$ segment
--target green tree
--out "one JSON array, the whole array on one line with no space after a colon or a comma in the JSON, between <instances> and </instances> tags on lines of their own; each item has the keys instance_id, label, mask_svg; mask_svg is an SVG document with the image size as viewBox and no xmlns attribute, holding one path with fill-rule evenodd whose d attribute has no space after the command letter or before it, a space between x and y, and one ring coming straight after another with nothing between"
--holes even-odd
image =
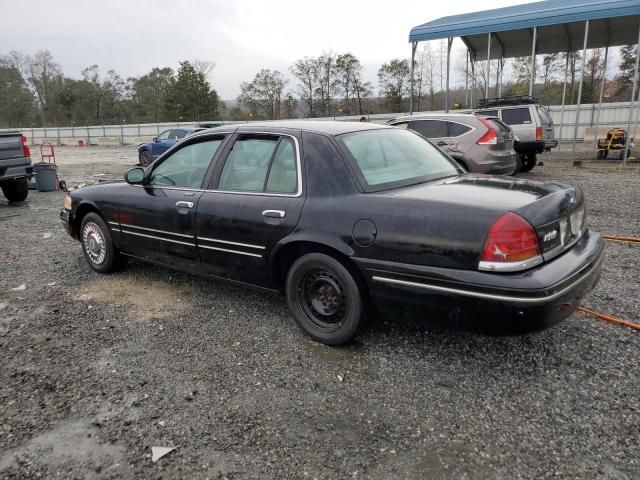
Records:
<instances>
[{"instance_id":1,"label":"green tree","mask_svg":"<svg viewBox=\"0 0 640 480\"><path fill-rule=\"evenodd\" d=\"M238 98L238 102L248 108L256 118L275 119L280 119L281 104L283 92L285 86L287 82L279 71L272 71L268 69L262 69L251 82L243 82L241 85L241 92Z\"/></svg>"},{"instance_id":2,"label":"green tree","mask_svg":"<svg viewBox=\"0 0 640 480\"><path fill-rule=\"evenodd\" d=\"M620 75L619 73L620 85L619 94L625 95L629 95L632 87L635 70L635 65L637 53L637 47L634 45L628 45L621 47L620 52L621 61L619 65Z\"/></svg>"},{"instance_id":3,"label":"green tree","mask_svg":"<svg viewBox=\"0 0 640 480\"><path fill-rule=\"evenodd\" d=\"M5 127L20 127L25 126L32 121L34 110L34 98L28 87L27 83L19 69L13 62L11 58L0 57L0 126Z\"/></svg>"},{"instance_id":4,"label":"green tree","mask_svg":"<svg viewBox=\"0 0 640 480\"><path fill-rule=\"evenodd\" d=\"M138 78L130 78L129 80L132 86L132 105L134 114L137 121L143 123L153 122L157 123L165 121L169 118L164 107L165 99L171 86L175 76L173 69L167 67L163 68L154 68L148 73Z\"/></svg>"},{"instance_id":5,"label":"green tree","mask_svg":"<svg viewBox=\"0 0 640 480\"><path fill-rule=\"evenodd\" d=\"M202 72L197 72L189 61L182 61L178 70L177 76L168 88L165 100L165 115L173 121L197 121L207 119L219 119L219 99L216 91L212 88Z\"/></svg>"},{"instance_id":6,"label":"green tree","mask_svg":"<svg viewBox=\"0 0 640 480\"><path fill-rule=\"evenodd\" d=\"M410 79L410 71L409 62L405 59L394 59L389 62L382 65L378 71L378 80L380 88L380 94L385 98L385 106L389 111L400 112L403 110L403 101L405 96L408 92Z\"/></svg>"}]
</instances>

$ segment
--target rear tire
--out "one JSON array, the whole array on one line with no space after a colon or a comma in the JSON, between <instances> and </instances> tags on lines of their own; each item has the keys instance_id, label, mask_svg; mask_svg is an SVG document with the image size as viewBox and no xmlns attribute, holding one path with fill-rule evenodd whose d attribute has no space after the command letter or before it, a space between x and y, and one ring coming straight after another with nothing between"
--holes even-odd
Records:
<instances>
[{"instance_id":1,"label":"rear tire","mask_svg":"<svg viewBox=\"0 0 640 480\"><path fill-rule=\"evenodd\" d=\"M120 253L113 244L109 229L105 222L97 213L91 212L86 215L82 220L79 236L85 258L90 267L98 273L103 274L111 273L119 270L124 267L127 262L128 258Z\"/></svg>"},{"instance_id":2,"label":"rear tire","mask_svg":"<svg viewBox=\"0 0 640 480\"><path fill-rule=\"evenodd\" d=\"M27 198L29 189L28 186L28 180L25 178L21 179L15 180L2 186L2 190L4 195L8 200L10 202L19 202L23 201Z\"/></svg>"},{"instance_id":3,"label":"rear tire","mask_svg":"<svg viewBox=\"0 0 640 480\"><path fill-rule=\"evenodd\" d=\"M143 150L139 155L139 164L144 167L148 166L151 162L152 161L151 154L148 150Z\"/></svg>"},{"instance_id":4,"label":"rear tire","mask_svg":"<svg viewBox=\"0 0 640 480\"><path fill-rule=\"evenodd\" d=\"M522 160L522 165L520 169L521 172L528 172L532 170L536 165L537 161L537 157L536 153L528 153L523 155Z\"/></svg>"},{"instance_id":5,"label":"rear tire","mask_svg":"<svg viewBox=\"0 0 640 480\"><path fill-rule=\"evenodd\" d=\"M327 345L341 345L353 339L364 322L363 295L353 275L340 261L328 255L319 253L309 253L296 260L289 270L287 277L285 290L288 306L291 314L299 327L311 338Z\"/></svg>"}]
</instances>

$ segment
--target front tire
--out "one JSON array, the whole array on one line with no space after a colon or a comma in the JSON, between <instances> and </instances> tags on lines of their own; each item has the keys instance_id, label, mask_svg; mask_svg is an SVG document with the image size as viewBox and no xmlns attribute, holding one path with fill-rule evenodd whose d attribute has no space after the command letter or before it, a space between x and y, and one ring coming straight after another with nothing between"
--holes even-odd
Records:
<instances>
[{"instance_id":1,"label":"front tire","mask_svg":"<svg viewBox=\"0 0 640 480\"><path fill-rule=\"evenodd\" d=\"M341 345L353 339L364 322L364 310L362 302L363 295L353 275L341 262L331 256L319 253L309 253L296 260L288 272L285 290L288 306L291 314L298 325L309 337L324 344L336 346Z\"/></svg>"},{"instance_id":2,"label":"front tire","mask_svg":"<svg viewBox=\"0 0 640 480\"><path fill-rule=\"evenodd\" d=\"M98 214L91 212L86 215L82 220L79 236L82 246L84 255L87 262L92 269L98 273L103 274L107 274L121 269L125 265L128 258L117 251L113 244L109 229L104 221Z\"/></svg>"},{"instance_id":3,"label":"front tire","mask_svg":"<svg viewBox=\"0 0 640 480\"><path fill-rule=\"evenodd\" d=\"M28 194L28 181L25 177L11 182L2 186L2 190L4 195L9 202L19 202L23 201L27 198Z\"/></svg>"},{"instance_id":4,"label":"front tire","mask_svg":"<svg viewBox=\"0 0 640 480\"><path fill-rule=\"evenodd\" d=\"M139 164L144 167L148 166L152 161L151 154L148 150L143 150L139 155Z\"/></svg>"}]
</instances>

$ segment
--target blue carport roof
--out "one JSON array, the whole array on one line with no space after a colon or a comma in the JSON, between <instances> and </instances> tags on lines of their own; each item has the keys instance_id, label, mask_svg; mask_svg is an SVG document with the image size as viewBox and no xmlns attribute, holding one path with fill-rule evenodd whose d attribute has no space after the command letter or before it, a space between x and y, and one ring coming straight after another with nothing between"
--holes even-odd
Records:
<instances>
[{"instance_id":1,"label":"blue carport roof","mask_svg":"<svg viewBox=\"0 0 640 480\"><path fill-rule=\"evenodd\" d=\"M412 28L409 37L410 42L442 39L450 37L461 37L478 60L486 59L487 33L497 33L491 55L493 59L499 56L509 57L530 55L532 28L538 26L538 44L537 53L553 53L582 48L585 21L590 20L590 28L588 48L596 48L637 43L640 14L640 0L547 0L532 3L445 17Z\"/></svg>"}]
</instances>

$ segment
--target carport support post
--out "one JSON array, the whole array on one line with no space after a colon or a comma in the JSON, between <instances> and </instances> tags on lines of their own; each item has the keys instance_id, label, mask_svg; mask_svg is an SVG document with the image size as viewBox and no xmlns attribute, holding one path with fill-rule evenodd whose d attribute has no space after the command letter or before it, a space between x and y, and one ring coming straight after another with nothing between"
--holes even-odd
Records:
<instances>
[{"instance_id":1,"label":"carport support post","mask_svg":"<svg viewBox=\"0 0 640 480\"><path fill-rule=\"evenodd\" d=\"M598 134L599 125L600 117L600 113L602 106L603 96L604 92L604 88L606 81L606 73L609 47L607 46L605 49L605 53L603 65L603 71L600 88L599 99L597 109L594 113L595 119L592 118L592 124L595 128L594 143L597 150Z\"/></svg>"},{"instance_id":2,"label":"carport support post","mask_svg":"<svg viewBox=\"0 0 640 480\"><path fill-rule=\"evenodd\" d=\"M636 45L636 56L634 74L634 80L632 90L628 121L627 126L627 133L625 145L623 153L623 165L626 165L630 140L631 132L631 128L632 118L634 118L634 110L636 93L638 82L639 73L640 51L640 25L639 23L638 32L638 41Z\"/></svg>"},{"instance_id":3,"label":"carport support post","mask_svg":"<svg viewBox=\"0 0 640 480\"><path fill-rule=\"evenodd\" d=\"M566 54L566 58L564 79L562 93L562 99L560 121L560 126L558 134L558 151L560 151L561 142L562 138L562 133L564 129L564 124L565 102L568 73L570 50L567 50Z\"/></svg>"},{"instance_id":4,"label":"carport support post","mask_svg":"<svg viewBox=\"0 0 640 480\"><path fill-rule=\"evenodd\" d=\"M449 113L449 96L450 74L450 57L453 38L449 36L448 41L446 75L446 79L445 102L445 113Z\"/></svg>"},{"instance_id":5,"label":"carport support post","mask_svg":"<svg viewBox=\"0 0 640 480\"><path fill-rule=\"evenodd\" d=\"M469 52L467 48L466 54L466 58L465 77L465 92L464 103L465 107L469 107L468 99L468 95L469 91L468 91L469 69Z\"/></svg>"},{"instance_id":6,"label":"carport support post","mask_svg":"<svg viewBox=\"0 0 640 480\"><path fill-rule=\"evenodd\" d=\"M535 62L537 42L537 27L533 27L532 44L531 60L530 71L530 79L529 92L529 96L533 96L535 77L535 68L536 64Z\"/></svg>"},{"instance_id":7,"label":"carport support post","mask_svg":"<svg viewBox=\"0 0 640 480\"><path fill-rule=\"evenodd\" d=\"M491 44L492 34L490 33L488 34L487 45L487 69L486 73L485 94L485 98L486 100L489 96L489 92L490 72L490 62Z\"/></svg>"},{"instance_id":8,"label":"carport support post","mask_svg":"<svg viewBox=\"0 0 640 480\"><path fill-rule=\"evenodd\" d=\"M413 114L414 106L414 71L415 55L417 46L417 42L412 42L411 51L410 77L410 106L409 110L410 115Z\"/></svg>"},{"instance_id":9,"label":"carport support post","mask_svg":"<svg viewBox=\"0 0 640 480\"><path fill-rule=\"evenodd\" d=\"M590 22L588 19L585 23L585 28L580 75L576 108L576 119L574 129L572 153L573 166L579 166L583 163L576 159L576 151L577 133L579 125L582 89L586 59L586 53Z\"/></svg>"}]
</instances>

